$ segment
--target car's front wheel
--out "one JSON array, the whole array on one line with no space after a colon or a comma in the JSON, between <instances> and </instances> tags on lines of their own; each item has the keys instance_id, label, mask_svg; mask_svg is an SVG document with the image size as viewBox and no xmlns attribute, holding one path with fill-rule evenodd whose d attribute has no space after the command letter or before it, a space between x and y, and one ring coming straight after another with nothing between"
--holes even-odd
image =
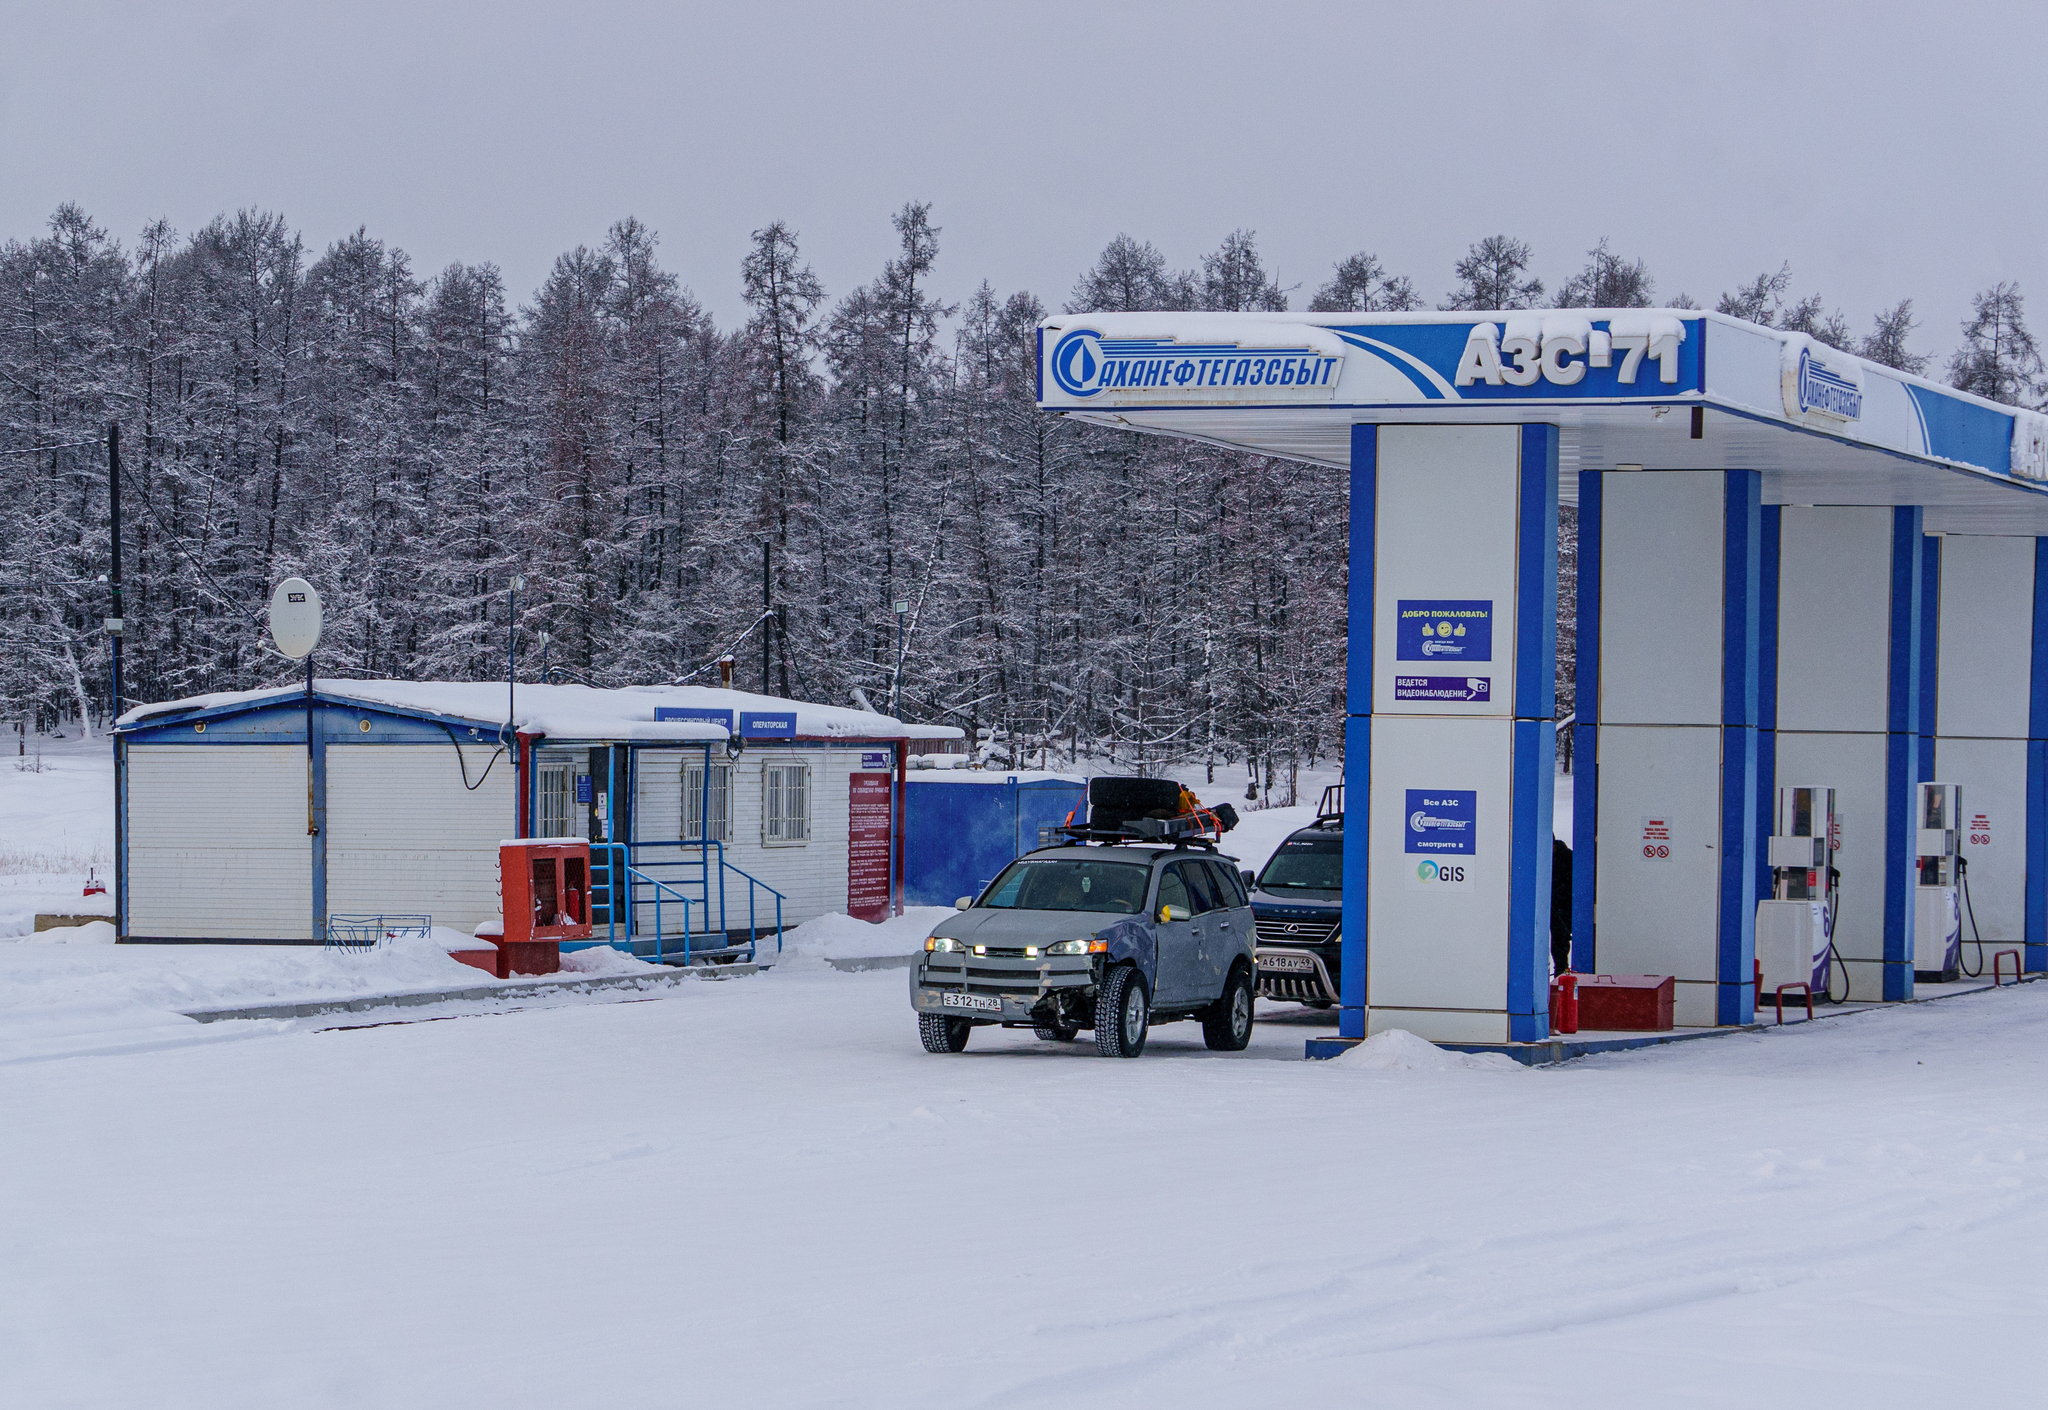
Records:
<instances>
[{"instance_id":1,"label":"car's front wheel","mask_svg":"<svg viewBox=\"0 0 2048 1410\"><path fill-rule=\"evenodd\" d=\"M1033 1026L1035 1034L1041 1041L1056 1042L1068 1042L1074 1040L1079 1030L1075 1027L1064 1024L1052 1023L1039 1023Z\"/></svg>"},{"instance_id":2,"label":"car's front wheel","mask_svg":"<svg viewBox=\"0 0 2048 1410\"><path fill-rule=\"evenodd\" d=\"M1125 965L1109 971L1097 996L1095 1034L1097 1052L1105 1057L1135 1058L1143 1052L1149 1028L1149 998L1144 981L1133 966Z\"/></svg>"},{"instance_id":3,"label":"car's front wheel","mask_svg":"<svg viewBox=\"0 0 2048 1410\"><path fill-rule=\"evenodd\" d=\"M1206 1047L1215 1051L1241 1051L1249 1045L1253 1024L1254 984L1247 969L1241 964L1231 970L1223 995L1203 1013L1203 1034Z\"/></svg>"},{"instance_id":4,"label":"car's front wheel","mask_svg":"<svg viewBox=\"0 0 2048 1410\"><path fill-rule=\"evenodd\" d=\"M936 1054L956 1054L965 1051L973 1025L967 1020L940 1014L920 1014L919 1019L920 1035L925 1051Z\"/></svg>"}]
</instances>

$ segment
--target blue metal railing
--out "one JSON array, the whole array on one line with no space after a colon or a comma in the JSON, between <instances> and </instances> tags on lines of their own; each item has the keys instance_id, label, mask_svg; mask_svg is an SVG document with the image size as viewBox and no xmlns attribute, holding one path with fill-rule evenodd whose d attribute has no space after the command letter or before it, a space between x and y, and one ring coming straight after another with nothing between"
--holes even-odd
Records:
<instances>
[{"instance_id":1,"label":"blue metal railing","mask_svg":"<svg viewBox=\"0 0 2048 1410\"><path fill-rule=\"evenodd\" d=\"M388 941L400 938L429 938L432 930L431 916L422 914L390 915L330 914L324 942L324 949L357 952L375 950Z\"/></svg>"},{"instance_id":2,"label":"blue metal railing","mask_svg":"<svg viewBox=\"0 0 2048 1410\"><path fill-rule=\"evenodd\" d=\"M747 960L757 958L760 910L771 899L774 908L776 948L780 954L784 894L725 860L722 841L677 841L635 843L591 843L590 911L593 927L602 924L606 938L589 942L633 952L633 936L646 930L638 921L643 908L653 908L653 957L658 964L667 960L667 911L674 906L682 909L682 963L690 964L701 935L730 935L728 877L747 883ZM658 849L675 849L674 857L657 858L647 855Z\"/></svg>"}]
</instances>

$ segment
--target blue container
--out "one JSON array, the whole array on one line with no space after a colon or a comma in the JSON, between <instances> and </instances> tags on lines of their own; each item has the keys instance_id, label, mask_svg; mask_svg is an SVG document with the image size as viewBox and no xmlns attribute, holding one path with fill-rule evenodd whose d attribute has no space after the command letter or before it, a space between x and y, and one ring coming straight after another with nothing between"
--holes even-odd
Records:
<instances>
[{"instance_id":1,"label":"blue container","mask_svg":"<svg viewBox=\"0 0 2048 1410\"><path fill-rule=\"evenodd\" d=\"M913 772L907 782L906 905L950 906L962 895L975 895L1009 863L1037 846L1040 827L1062 824L1073 811L1077 822L1086 819L1086 783L1078 777L1038 773L1015 774L968 770Z\"/></svg>"}]
</instances>

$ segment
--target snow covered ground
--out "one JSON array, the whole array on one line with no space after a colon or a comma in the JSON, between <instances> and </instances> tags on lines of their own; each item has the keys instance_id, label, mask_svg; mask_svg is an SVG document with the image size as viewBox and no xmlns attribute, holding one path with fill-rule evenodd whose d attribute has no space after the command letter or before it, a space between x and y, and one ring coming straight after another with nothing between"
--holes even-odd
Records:
<instances>
[{"instance_id":1,"label":"snow covered ground","mask_svg":"<svg viewBox=\"0 0 2048 1410\"><path fill-rule=\"evenodd\" d=\"M1680 1406L1745 1401L1858 1406L2037 1405L2032 1333L2048 1309L2048 1094L2036 1077L2048 1032L2048 984L1534 1071L1388 1034L1332 1063L1302 1063L1303 1039L1333 1030L1329 1015L1267 1005L1247 1054L1208 1054L1193 1024L1164 1026L1134 1064L987 1029L957 1058L921 1052L900 971L839 973L824 959L908 953L942 909L873 926L829 916L792 931L776 969L747 979L283 1021L194 1023L177 1009L492 983L426 943L355 956L242 947L113 947L103 925L0 944L0 1380L6 1405L181 1406L1129 1405ZM44 773L0 770L1 930L41 909L76 910L77 882L110 831L105 744L46 749ZM1255 867L1313 808L1250 812L1226 849ZM628 972L636 962L598 951L573 963Z\"/></svg>"},{"instance_id":2,"label":"snow covered ground","mask_svg":"<svg viewBox=\"0 0 2048 1410\"><path fill-rule=\"evenodd\" d=\"M1296 1009L1267 1012L1248 1054L1209 1055L1192 1024L1163 1027L1136 1063L984 1029L958 1058L919 1050L900 972L852 974L804 966L649 996L345 1031L250 1023L241 1042L0 1066L0 1352L10 1404L121 1406L1220 1405L2038 1405L2036 1331L2048 1309L2048 1097L2037 1074L2048 1031L2048 985L1534 1071L1457 1058L1394 1034L1331 1064L1298 1060L1313 1021Z\"/></svg>"},{"instance_id":3,"label":"snow covered ground","mask_svg":"<svg viewBox=\"0 0 2048 1410\"><path fill-rule=\"evenodd\" d=\"M13 752L21 745L9 731L0 760L0 937L30 933L36 913L112 914L111 894L85 899L81 893L90 869L97 866L99 878L111 884L114 828L112 748L105 738L29 738L24 755Z\"/></svg>"}]
</instances>

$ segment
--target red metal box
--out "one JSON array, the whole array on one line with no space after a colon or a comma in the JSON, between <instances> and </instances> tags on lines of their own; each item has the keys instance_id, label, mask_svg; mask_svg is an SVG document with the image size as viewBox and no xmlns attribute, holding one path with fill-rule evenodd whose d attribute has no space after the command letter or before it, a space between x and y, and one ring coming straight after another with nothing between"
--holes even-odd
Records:
<instances>
[{"instance_id":1,"label":"red metal box","mask_svg":"<svg viewBox=\"0 0 2048 1410\"><path fill-rule=\"evenodd\" d=\"M1596 975L1583 978L1578 986L1579 1018L1578 1026L1581 1031L1668 1031L1673 1028L1674 978L1670 976L1624 975Z\"/></svg>"},{"instance_id":2,"label":"red metal box","mask_svg":"<svg viewBox=\"0 0 2048 1410\"><path fill-rule=\"evenodd\" d=\"M579 839L553 838L506 841L500 845L501 889L503 925L499 946L587 939L591 935L589 898L590 876L589 844Z\"/></svg>"}]
</instances>

